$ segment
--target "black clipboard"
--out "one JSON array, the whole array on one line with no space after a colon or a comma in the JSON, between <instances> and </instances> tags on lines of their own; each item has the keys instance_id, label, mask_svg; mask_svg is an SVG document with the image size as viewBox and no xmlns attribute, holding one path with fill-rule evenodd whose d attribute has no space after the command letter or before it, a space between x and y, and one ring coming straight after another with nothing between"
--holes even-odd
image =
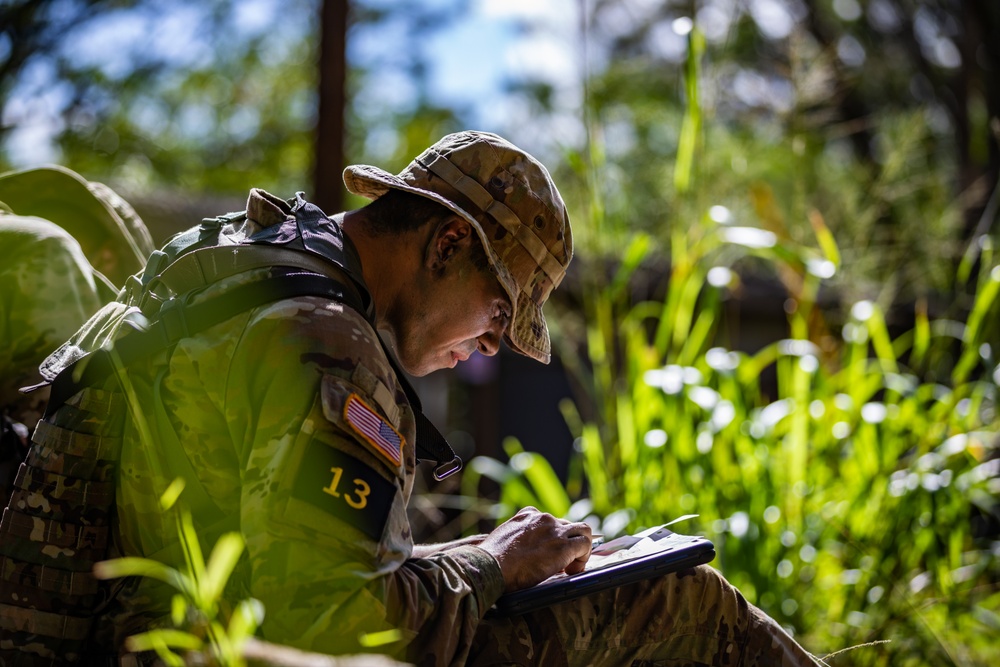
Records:
<instances>
[{"instance_id":1,"label":"black clipboard","mask_svg":"<svg viewBox=\"0 0 1000 667\"><path fill-rule=\"evenodd\" d=\"M709 562L715 558L714 544L704 537L685 535L672 532L664 525L637 534L620 537L606 543L596 542L587 570L573 575L558 574L533 587L504 595L496 602L496 612L502 615L519 614L608 589L657 577Z\"/></svg>"}]
</instances>

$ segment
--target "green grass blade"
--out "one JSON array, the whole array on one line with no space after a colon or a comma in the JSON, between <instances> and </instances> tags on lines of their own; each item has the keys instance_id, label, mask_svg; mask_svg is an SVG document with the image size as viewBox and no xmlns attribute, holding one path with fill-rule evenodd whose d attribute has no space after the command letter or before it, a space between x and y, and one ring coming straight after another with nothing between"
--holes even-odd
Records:
<instances>
[{"instance_id":1,"label":"green grass blade","mask_svg":"<svg viewBox=\"0 0 1000 667\"><path fill-rule=\"evenodd\" d=\"M967 321L965 332L964 342L970 346L979 342L983 325L994 308L998 301L998 294L1000 294L1000 266L996 266L991 271L988 278L978 291L974 304Z\"/></svg>"},{"instance_id":2,"label":"green grass blade","mask_svg":"<svg viewBox=\"0 0 1000 667\"><path fill-rule=\"evenodd\" d=\"M359 644L366 648L376 648L383 647L401 640L403 635L401 631L397 629L392 629L370 633L364 633L359 636Z\"/></svg>"},{"instance_id":3,"label":"green grass blade","mask_svg":"<svg viewBox=\"0 0 1000 667\"><path fill-rule=\"evenodd\" d=\"M242 535L238 532L231 532L223 535L218 539L212 551L202 579L199 583L202 600L213 603L219 599L228 580L239 559L243 552L244 542Z\"/></svg>"},{"instance_id":4,"label":"green grass blade","mask_svg":"<svg viewBox=\"0 0 1000 667\"><path fill-rule=\"evenodd\" d=\"M608 290L608 299L613 303L618 301L626 291L634 273L650 253L652 246L652 238L647 234L636 234L622 255L621 263L614 276Z\"/></svg>"},{"instance_id":5,"label":"green grass blade","mask_svg":"<svg viewBox=\"0 0 1000 667\"><path fill-rule=\"evenodd\" d=\"M523 475L530 485L538 501L537 505L542 511L546 511L556 516L565 516L569 509L571 502L560 480L546 459L536 452L522 452L516 454L511 460L511 466L514 470Z\"/></svg>"},{"instance_id":6,"label":"green grass blade","mask_svg":"<svg viewBox=\"0 0 1000 667\"><path fill-rule=\"evenodd\" d=\"M810 209L808 217L813 230L825 258L833 264L835 268L839 270L841 263L841 258L838 246L832 233L827 225L821 213L815 209Z\"/></svg>"},{"instance_id":7,"label":"green grass blade","mask_svg":"<svg viewBox=\"0 0 1000 667\"><path fill-rule=\"evenodd\" d=\"M128 649L135 652L150 651L166 648L171 648L194 651L199 650L204 646L204 642L198 637L185 631L163 628L130 636L127 640Z\"/></svg>"},{"instance_id":8,"label":"green grass blade","mask_svg":"<svg viewBox=\"0 0 1000 667\"><path fill-rule=\"evenodd\" d=\"M699 144L702 122L702 114L699 95L700 62L705 48L705 37L696 26L688 35L688 50L685 68L685 80L686 106L678 145L674 176L674 187L678 193L686 193L690 188L696 152Z\"/></svg>"},{"instance_id":9,"label":"green grass blade","mask_svg":"<svg viewBox=\"0 0 1000 667\"><path fill-rule=\"evenodd\" d=\"M185 487L185 481L183 477L179 477L174 479L161 496L160 501L161 509L168 510L172 508Z\"/></svg>"},{"instance_id":10,"label":"green grass blade","mask_svg":"<svg viewBox=\"0 0 1000 667\"><path fill-rule=\"evenodd\" d=\"M187 594L193 593L193 582L177 570L155 560L135 557L126 557L99 562L94 565L94 574L99 579L110 579L134 576L150 577L166 583L181 592Z\"/></svg>"},{"instance_id":11,"label":"green grass blade","mask_svg":"<svg viewBox=\"0 0 1000 667\"><path fill-rule=\"evenodd\" d=\"M237 606L228 624L227 635L235 647L240 648L245 641L254 635L264 618L264 605L256 599L248 599L240 602Z\"/></svg>"},{"instance_id":12,"label":"green grass blade","mask_svg":"<svg viewBox=\"0 0 1000 667\"><path fill-rule=\"evenodd\" d=\"M178 533L186 564L193 580L200 586L200 582L204 580L205 572L205 563L199 539L190 512L186 511L181 511L177 519ZM204 602L199 597L195 597L195 602L200 605ZM196 594L200 593L200 588L196 590Z\"/></svg>"},{"instance_id":13,"label":"green grass blade","mask_svg":"<svg viewBox=\"0 0 1000 667\"><path fill-rule=\"evenodd\" d=\"M876 306L873 306L872 313L867 322L868 329L874 351L883 368L886 372L897 373L898 369L897 360L882 310Z\"/></svg>"}]
</instances>

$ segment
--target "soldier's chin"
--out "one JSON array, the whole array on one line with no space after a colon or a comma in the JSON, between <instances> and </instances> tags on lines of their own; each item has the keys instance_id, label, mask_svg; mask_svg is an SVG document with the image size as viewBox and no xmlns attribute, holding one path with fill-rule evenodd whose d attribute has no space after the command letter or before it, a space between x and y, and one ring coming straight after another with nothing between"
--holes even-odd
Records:
<instances>
[{"instance_id":1,"label":"soldier's chin","mask_svg":"<svg viewBox=\"0 0 1000 667\"><path fill-rule=\"evenodd\" d=\"M440 363L435 360L425 360L422 364L412 367L408 367L401 363L401 365L408 374L415 377L422 377L439 370L452 367L449 365Z\"/></svg>"},{"instance_id":2,"label":"soldier's chin","mask_svg":"<svg viewBox=\"0 0 1000 667\"><path fill-rule=\"evenodd\" d=\"M427 356L419 356L416 358L411 358L407 355L400 355L397 350L396 358L398 365L409 375L415 377L423 377L435 371L445 367L434 358Z\"/></svg>"},{"instance_id":3,"label":"soldier's chin","mask_svg":"<svg viewBox=\"0 0 1000 667\"><path fill-rule=\"evenodd\" d=\"M391 330L383 327L379 332L383 340L398 364L408 375L415 377L423 377L437 370L453 366L450 355L445 358L420 350L414 350L399 345Z\"/></svg>"}]
</instances>

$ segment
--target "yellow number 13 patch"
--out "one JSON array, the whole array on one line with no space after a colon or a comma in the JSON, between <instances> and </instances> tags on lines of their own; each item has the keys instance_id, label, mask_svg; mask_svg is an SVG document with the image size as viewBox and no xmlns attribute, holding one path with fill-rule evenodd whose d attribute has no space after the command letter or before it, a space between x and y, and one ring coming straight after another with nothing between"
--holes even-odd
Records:
<instances>
[{"instance_id":1,"label":"yellow number 13 patch","mask_svg":"<svg viewBox=\"0 0 1000 667\"><path fill-rule=\"evenodd\" d=\"M337 520L354 527L376 540L380 539L390 510L398 492L397 485L385 478L381 473L355 458L323 442L315 440L308 444L298 470L295 475L292 496L308 503L328 514ZM317 524L316 529L324 528Z\"/></svg>"},{"instance_id":2,"label":"yellow number 13 patch","mask_svg":"<svg viewBox=\"0 0 1000 667\"><path fill-rule=\"evenodd\" d=\"M344 501L351 507L355 509L362 509L367 506L368 501L367 499L371 492L371 488L367 482L359 478L353 479L354 489L354 495L347 493L343 496ZM332 481L322 491L336 498L342 497L338 490L343 472L343 468L339 467L331 467L330 470L333 476Z\"/></svg>"}]
</instances>

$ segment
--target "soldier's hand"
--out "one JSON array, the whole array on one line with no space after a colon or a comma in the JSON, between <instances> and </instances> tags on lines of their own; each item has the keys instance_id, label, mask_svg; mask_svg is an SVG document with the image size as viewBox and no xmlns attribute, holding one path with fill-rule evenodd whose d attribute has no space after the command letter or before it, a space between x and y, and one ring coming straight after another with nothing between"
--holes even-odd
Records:
<instances>
[{"instance_id":1,"label":"soldier's hand","mask_svg":"<svg viewBox=\"0 0 1000 667\"><path fill-rule=\"evenodd\" d=\"M526 507L485 537L479 546L493 555L497 559L505 580L505 591L510 592L532 586L563 570L570 574L582 571L590 555L592 540L592 532L589 524L570 522L539 511L533 507Z\"/></svg>"}]
</instances>

